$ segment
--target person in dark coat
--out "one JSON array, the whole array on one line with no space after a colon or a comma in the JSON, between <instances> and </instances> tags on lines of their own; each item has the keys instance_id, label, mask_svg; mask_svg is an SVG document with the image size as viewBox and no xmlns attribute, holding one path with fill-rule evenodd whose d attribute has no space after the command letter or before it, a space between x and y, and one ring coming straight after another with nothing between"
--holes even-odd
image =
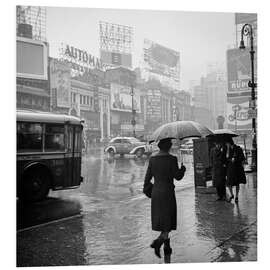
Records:
<instances>
[{"instance_id":1,"label":"person in dark coat","mask_svg":"<svg viewBox=\"0 0 270 270\"><path fill-rule=\"evenodd\" d=\"M174 187L174 179L181 180L185 173L186 169L184 165L179 169L178 164L177 157L169 154L170 149L172 145L171 139L162 139L158 144L160 151L155 155L150 158L144 181L144 186L148 186L153 176L154 182L151 195L151 214L152 230L161 232L158 238L154 240L151 246L155 250L155 254L160 258L160 249L163 243L164 245L164 254L168 255L172 253L172 250L170 244L169 234L171 230L176 230L177 224L177 208Z\"/></svg>"},{"instance_id":2,"label":"person in dark coat","mask_svg":"<svg viewBox=\"0 0 270 270\"><path fill-rule=\"evenodd\" d=\"M216 143L215 141L214 146L211 150L210 153L210 160L212 168L212 177L214 185L216 188L217 193L218 197L218 201L222 200L226 200L226 149L225 145L220 139L216 139Z\"/></svg>"},{"instance_id":3,"label":"person in dark coat","mask_svg":"<svg viewBox=\"0 0 270 270\"><path fill-rule=\"evenodd\" d=\"M226 152L227 168L227 178L226 183L229 189L231 197L230 197L229 201L230 201L235 198L234 197L233 190L233 186L237 187L236 188L236 191L235 202L238 203L238 197L240 188L239 184L246 184L246 178L244 170L243 164L245 160L245 157L241 148L241 147L235 144L234 143L232 139L229 139L227 143L226 142L227 148Z\"/></svg>"}]
</instances>

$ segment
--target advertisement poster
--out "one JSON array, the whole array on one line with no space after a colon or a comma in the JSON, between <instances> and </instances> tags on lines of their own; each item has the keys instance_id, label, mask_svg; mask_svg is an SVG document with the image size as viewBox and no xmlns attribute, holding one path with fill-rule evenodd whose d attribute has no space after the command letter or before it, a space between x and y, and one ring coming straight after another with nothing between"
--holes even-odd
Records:
<instances>
[{"instance_id":1,"label":"advertisement poster","mask_svg":"<svg viewBox=\"0 0 270 270\"><path fill-rule=\"evenodd\" d=\"M116 84L111 84L111 109L113 110L131 112L132 110L132 102L131 89L130 87ZM139 91L138 90L134 88L133 107L136 112L139 113L141 112L140 97Z\"/></svg>"},{"instance_id":2,"label":"advertisement poster","mask_svg":"<svg viewBox=\"0 0 270 270\"><path fill-rule=\"evenodd\" d=\"M250 89L248 85L248 83L251 79L251 66L250 55L249 50L243 50L243 51L237 48L235 49L231 49L227 51L227 65L228 87L228 92L246 91L250 91ZM254 64L255 80L256 82L257 72L257 63L256 48L254 48L255 52L254 59Z\"/></svg>"},{"instance_id":3,"label":"advertisement poster","mask_svg":"<svg viewBox=\"0 0 270 270\"><path fill-rule=\"evenodd\" d=\"M70 106L70 92L71 88L70 73L70 68L69 68L65 65L55 59L50 60L51 90L55 95L56 100L56 104L58 107L62 107L69 108Z\"/></svg>"},{"instance_id":4,"label":"advertisement poster","mask_svg":"<svg viewBox=\"0 0 270 270\"><path fill-rule=\"evenodd\" d=\"M247 131L247 130L251 131L252 129L252 120L250 117L249 112L249 108L250 98L248 97L239 97L235 98L228 98L227 107L227 118L228 128L230 129L241 133L241 131Z\"/></svg>"},{"instance_id":5,"label":"advertisement poster","mask_svg":"<svg viewBox=\"0 0 270 270\"><path fill-rule=\"evenodd\" d=\"M145 39L144 42L144 61L148 67L149 71L160 75L165 76L172 78L176 81L179 81L180 77L180 53L171 49L167 48L152 41Z\"/></svg>"}]
</instances>

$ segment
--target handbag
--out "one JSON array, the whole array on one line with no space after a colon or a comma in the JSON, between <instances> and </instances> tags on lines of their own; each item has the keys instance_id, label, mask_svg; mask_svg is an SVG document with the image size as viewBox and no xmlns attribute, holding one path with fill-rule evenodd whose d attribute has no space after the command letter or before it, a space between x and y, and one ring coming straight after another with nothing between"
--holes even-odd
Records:
<instances>
[{"instance_id":1,"label":"handbag","mask_svg":"<svg viewBox=\"0 0 270 270\"><path fill-rule=\"evenodd\" d=\"M143 193L149 198L151 198L152 191L153 185L150 181L147 185L144 185L143 189Z\"/></svg>"}]
</instances>

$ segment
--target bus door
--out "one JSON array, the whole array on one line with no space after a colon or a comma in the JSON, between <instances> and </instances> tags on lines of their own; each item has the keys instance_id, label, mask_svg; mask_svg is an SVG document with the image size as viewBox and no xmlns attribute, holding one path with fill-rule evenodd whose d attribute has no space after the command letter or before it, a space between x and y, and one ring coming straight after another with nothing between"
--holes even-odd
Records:
<instances>
[{"instance_id":1,"label":"bus door","mask_svg":"<svg viewBox=\"0 0 270 270\"><path fill-rule=\"evenodd\" d=\"M73 127L69 125L66 125L65 128L66 132L66 136L67 148L65 156L65 169L66 173L65 178L64 184L65 182L65 186L71 186L72 182L73 174L72 175L73 167L73 149L74 145L73 140L73 133L74 135Z\"/></svg>"},{"instance_id":2,"label":"bus door","mask_svg":"<svg viewBox=\"0 0 270 270\"><path fill-rule=\"evenodd\" d=\"M82 144L82 128L81 126L77 126L75 127L74 128L74 142L73 161L73 179L72 179L74 187L76 185L80 185L81 179L81 162Z\"/></svg>"},{"instance_id":3,"label":"bus door","mask_svg":"<svg viewBox=\"0 0 270 270\"><path fill-rule=\"evenodd\" d=\"M81 140L82 128L79 126L72 125L68 125L67 128L67 151L65 161L66 159L66 184L69 186L76 186L80 185L81 177L80 179L81 173Z\"/></svg>"}]
</instances>

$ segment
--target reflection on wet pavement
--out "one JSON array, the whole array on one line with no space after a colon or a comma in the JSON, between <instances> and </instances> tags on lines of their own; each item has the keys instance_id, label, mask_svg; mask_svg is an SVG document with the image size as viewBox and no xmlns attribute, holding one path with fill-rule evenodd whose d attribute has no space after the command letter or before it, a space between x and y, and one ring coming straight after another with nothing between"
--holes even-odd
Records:
<instances>
[{"instance_id":1,"label":"reflection on wet pavement","mask_svg":"<svg viewBox=\"0 0 270 270\"><path fill-rule=\"evenodd\" d=\"M62 248L57 251L62 259L62 265L70 265L70 256L74 259L73 265L80 264L134 264L194 262L256 260L257 240L256 227L257 184L253 177L248 177L248 182L246 186L241 186L239 206L233 203L221 202L215 202L216 197L214 193L203 194L193 187L193 168L191 155L185 158L185 164L187 168L187 174L181 182L175 182L178 207L178 229L171 233L171 245L174 253L169 257L158 259L149 246L153 239L157 238L158 232L151 231L150 200L142 194L142 187L145 173L148 163L148 158L138 159L128 156L116 158L109 160L103 154L102 149L98 149L84 157L82 166L84 181L79 189L55 192L50 194L52 197L80 201L82 217L65 223L63 231L67 231L67 235L60 233L61 238L49 229L44 240L44 227L27 234L22 234L18 236L21 242L25 242L29 249L36 253L34 249L39 243L33 239L38 235L45 241L41 252L47 252L47 244L53 248L60 244L53 239L59 239ZM46 265L57 265L59 259L51 256ZM61 226L60 224L56 226L56 232L59 232ZM70 235L70 230L79 235ZM79 244L78 252L73 248ZM72 254L65 259L69 250Z\"/></svg>"}]
</instances>

